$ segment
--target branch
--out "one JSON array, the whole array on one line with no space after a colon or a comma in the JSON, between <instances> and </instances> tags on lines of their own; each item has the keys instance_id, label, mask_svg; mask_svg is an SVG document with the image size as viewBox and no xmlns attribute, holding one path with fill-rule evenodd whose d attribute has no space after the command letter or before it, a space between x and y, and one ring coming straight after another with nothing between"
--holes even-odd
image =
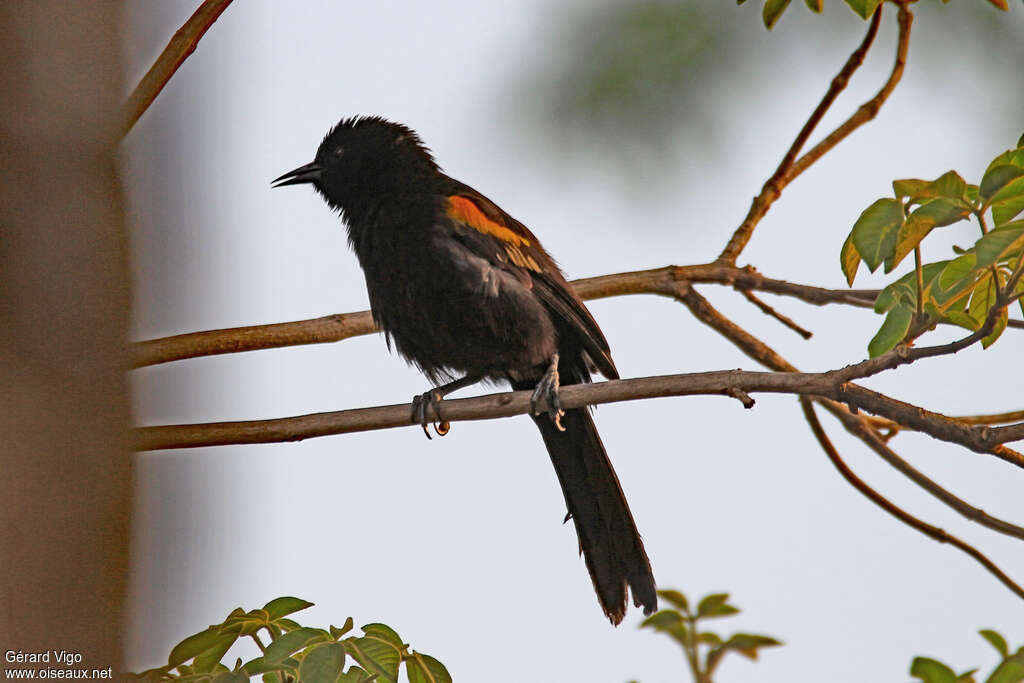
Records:
<instances>
[{"instance_id":1,"label":"branch","mask_svg":"<svg viewBox=\"0 0 1024 683\"><path fill-rule=\"evenodd\" d=\"M847 430L859 438L889 464L927 492L966 518L1001 533L1024 540L1024 528L991 516L984 511L966 502L945 489L915 468L889 448L883 439L859 416L847 411L842 411L835 414Z\"/></svg>"},{"instance_id":2,"label":"branch","mask_svg":"<svg viewBox=\"0 0 1024 683\"><path fill-rule=\"evenodd\" d=\"M182 27L176 32L156 61L133 91L123 108L121 136L126 135L154 100L184 61L193 53L202 37L229 5L232 0L205 0Z\"/></svg>"},{"instance_id":3,"label":"branch","mask_svg":"<svg viewBox=\"0 0 1024 683\"><path fill-rule=\"evenodd\" d=\"M1000 532L1024 539L1024 529L1005 521L990 516L949 492L904 461L885 445L885 440L873 428L870 418L855 414L839 402L822 399L823 406L844 423L851 432L879 454L891 465L923 489L967 518ZM749 356L769 368L786 372L795 372L796 368L755 337L730 321L701 296L690 288L681 293L681 300L697 318L723 335ZM1003 446L995 446L986 451L1013 464L1024 467L1024 458L1015 452Z\"/></svg>"},{"instance_id":4,"label":"branch","mask_svg":"<svg viewBox=\"0 0 1024 683\"><path fill-rule=\"evenodd\" d=\"M564 386L559 393L562 406L568 409L613 402L672 396L724 394L733 398L751 392L800 394L829 399L839 403L854 402L898 422L908 420L902 411L917 412L912 422L916 429L942 440L966 446L981 453L990 454L995 443L991 427L953 424L951 418L916 407L849 383L837 384L830 373L762 372L731 370L680 374ZM414 425L408 403L374 408L365 408L270 420L139 428L136 446L140 450L300 440L309 437ZM428 418L443 421L480 420L524 414L529 410L531 391L497 393L477 398L443 401L443 416L428 410ZM1009 460L1024 468L1024 458Z\"/></svg>"},{"instance_id":5,"label":"branch","mask_svg":"<svg viewBox=\"0 0 1024 683\"><path fill-rule=\"evenodd\" d=\"M129 357L132 368L136 368L189 358L300 345L336 342L351 337L370 334L377 330L369 310L356 313L338 314L299 321L194 332L135 343L131 344Z\"/></svg>"},{"instance_id":6,"label":"branch","mask_svg":"<svg viewBox=\"0 0 1024 683\"><path fill-rule=\"evenodd\" d=\"M802 157L795 161L796 156L813 130L861 64L877 33L883 4L878 5L866 35L859 47L851 54L846 63L832 82L828 91L805 125L775 172L765 183L760 194L754 199L746 217L733 234L717 261L727 263L734 263L751 238L755 228L785 187L816 161L859 127L874 118L901 78L905 64L912 17L905 4L900 4L899 15L899 34L895 64L888 80L876 96L864 104L850 118Z\"/></svg>"},{"instance_id":7,"label":"branch","mask_svg":"<svg viewBox=\"0 0 1024 683\"><path fill-rule=\"evenodd\" d=\"M353 313L337 314L309 320L196 332L135 343L130 348L130 367L134 368L196 357L307 344L336 342L351 337L373 333L376 328L368 311ZM627 272L577 280L572 283L577 293L586 300L631 294L657 294L674 296L676 284L683 281L731 285L740 291L757 290L796 298L813 305L842 304L871 308L879 290L834 290L792 283L765 277L752 268L739 268L726 264L700 264L687 266L669 266L650 270Z\"/></svg>"},{"instance_id":8,"label":"branch","mask_svg":"<svg viewBox=\"0 0 1024 683\"><path fill-rule=\"evenodd\" d=\"M295 441L313 437L415 425L409 403L388 406L355 409L268 420L145 427L135 429L135 450L144 450ZM732 397L741 396L750 391L793 393L813 376L797 373L748 372L733 370L663 376L563 386L558 392L562 408L567 409L613 402L657 397L718 394ZM443 400L440 416L428 405L428 419L449 422L507 417L529 413L532 391L496 393L473 398Z\"/></svg>"},{"instance_id":9,"label":"branch","mask_svg":"<svg viewBox=\"0 0 1024 683\"><path fill-rule=\"evenodd\" d=\"M1002 583L1019 597L1024 598L1024 590L1007 575L985 555L975 548L940 528L926 523L903 510L873 489L856 475L845 463L828 437L815 412L811 401L801 397L801 404L805 416L816 438L830 460L843 477L862 494L891 515L920 532L941 543L948 543L966 553L980 563Z\"/></svg>"}]
</instances>

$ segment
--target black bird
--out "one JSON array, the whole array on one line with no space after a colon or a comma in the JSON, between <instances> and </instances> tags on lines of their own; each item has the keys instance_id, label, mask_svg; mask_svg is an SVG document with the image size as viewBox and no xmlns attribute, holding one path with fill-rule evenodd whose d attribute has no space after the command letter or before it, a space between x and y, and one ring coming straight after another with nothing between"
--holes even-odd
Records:
<instances>
[{"instance_id":1,"label":"black bird","mask_svg":"<svg viewBox=\"0 0 1024 683\"><path fill-rule=\"evenodd\" d=\"M620 484L587 409L559 410L557 386L588 382L594 370L611 379L619 378L606 339L584 304L568 285L563 273L529 230L476 190L444 174L415 132L405 126L374 116L342 119L324 138L313 161L275 179L275 187L311 183L332 209L339 211L347 227L350 243L364 272L373 316L391 346L423 372L436 387L413 400L413 418L426 429L428 404L437 412L445 394L480 381L508 381L515 390L532 389L534 406L545 400L551 415L534 415L558 477L600 605L613 624L619 624L627 609L627 586L632 589L634 604L650 615L657 607L655 582L646 553Z\"/></svg>"}]
</instances>

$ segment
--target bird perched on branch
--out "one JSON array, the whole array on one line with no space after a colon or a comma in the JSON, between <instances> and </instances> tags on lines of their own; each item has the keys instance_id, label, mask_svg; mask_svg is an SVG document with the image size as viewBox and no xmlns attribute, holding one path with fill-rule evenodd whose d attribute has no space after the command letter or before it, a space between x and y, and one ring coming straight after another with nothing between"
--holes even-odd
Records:
<instances>
[{"instance_id":1,"label":"bird perched on branch","mask_svg":"<svg viewBox=\"0 0 1024 683\"><path fill-rule=\"evenodd\" d=\"M311 183L332 209L339 211L347 227L350 243L364 272L373 317L391 345L438 386L414 399L412 419L426 430L430 413L440 418L442 397L457 389L485 380L509 382L515 390L532 389L532 412L557 474L601 608L614 625L623 620L631 587L634 603L650 615L657 606L655 583L643 542L588 409L560 410L558 385L589 382L593 370L611 379L619 378L606 339L591 314L570 287L560 269L528 229L476 190L442 173L428 149L412 129L376 116L343 119L324 138L313 161L275 179L275 187Z\"/></svg>"}]
</instances>

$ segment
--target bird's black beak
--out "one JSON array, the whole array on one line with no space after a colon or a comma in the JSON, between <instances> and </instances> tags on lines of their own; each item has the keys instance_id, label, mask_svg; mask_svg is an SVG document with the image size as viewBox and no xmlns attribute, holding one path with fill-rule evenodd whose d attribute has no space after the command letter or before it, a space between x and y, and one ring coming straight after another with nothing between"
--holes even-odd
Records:
<instances>
[{"instance_id":1,"label":"bird's black beak","mask_svg":"<svg viewBox=\"0 0 1024 683\"><path fill-rule=\"evenodd\" d=\"M276 188L290 185L312 183L320 179L324 168L316 162L312 162L288 172L272 181L272 186Z\"/></svg>"}]
</instances>

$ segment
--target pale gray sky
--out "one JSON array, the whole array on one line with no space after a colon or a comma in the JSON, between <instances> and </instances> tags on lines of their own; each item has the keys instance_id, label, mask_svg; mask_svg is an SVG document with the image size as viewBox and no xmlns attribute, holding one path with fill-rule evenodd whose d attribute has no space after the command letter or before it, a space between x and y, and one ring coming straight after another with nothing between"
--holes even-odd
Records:
<instances>
[{"instance_id":1,"label":"pale gray sky","mask_svg":"<svg viewBox=\"0 0 1024 683\"><path fill-rule=\"evenodd\" d=\"M270 179L310 160L324 132L342 116L377 112L418 130L448 173L475 186L529 226L572 278L714 258L863 29L819 50L779 59L779 91L742 91L720 114L729 133L722 148L686 169L694 152L665 141L681 161L680 182L639 194L596 162L551 160L509 108L508 87L543 49L565 7L533 0L502 5L454 1L426 3L245 2L230 7L129 137L124 147L135 239L137 339L228 326L293 320L367 308L364 281L337 219L308 188L271 190ZM179 639L223 619L234 606L257 607L273 597L292 594L318 604L298 617L307 624L387 622L417 649L440 658L458 681L685 681L679 649L662 636L638 629L639 611L612 629L597 606L550 463L532 423L521 419L455 424L449 436L428 442L417 427L291 443L138 455L135 563L129 666L158 666ZM660 584L694 595L727 590L745 613L713 626L771 634L787 642L754 664L738 658L723 665L719 681L904 680L914 654L936 655L960 669L991 666L995 654L974 632L995 627L1017 645L1024 639L1023 605L972 560L897 523L845 484L816 445L792 397L763 396L752 411L717 396L656 400L600 407L595 418L627 494ZM956 77L957 90L942 87L912 60L905 80L880 116L786 191L741 259L776 277L841 287L838 250L856 215L901 176L929 177L955 167L971 180L1020 134L1019 125L985 118L992 97L980 79ZM324 345L185 361L135 372L140 424L267 418L407 401L428 384L375 336ZM731 368L759 368L673 303L653 297L627 297L590 303L624 377ZM866 383L903 399L949 413L1020 409L1019 368L1021 332L1012 330L994 348L916 364ZM816 335L806 343L724 288L705 287L705 296L806 371L833 368L861 359L880 318L869 312L772 301ZM893 446L928 474L992 514L1024 522L1023 473L995 460L920 436L900 434ZM911 511L978 545L1020 581L1024 546L966 522L921 492L827 420L834 441L864 478ZM129 82L136 80L197 3L150 1L130 3ZM875 90L891 62L893 30L885 28L874 56L837 108L845 114ZM792 42L785 20L764 44ZM737 7L737 21L757 22L757 7ZM974 228L962 225L949 241L970 242ZM1019 6L1007 19L1021 26Z\"/></svg>"}]
</instances>

